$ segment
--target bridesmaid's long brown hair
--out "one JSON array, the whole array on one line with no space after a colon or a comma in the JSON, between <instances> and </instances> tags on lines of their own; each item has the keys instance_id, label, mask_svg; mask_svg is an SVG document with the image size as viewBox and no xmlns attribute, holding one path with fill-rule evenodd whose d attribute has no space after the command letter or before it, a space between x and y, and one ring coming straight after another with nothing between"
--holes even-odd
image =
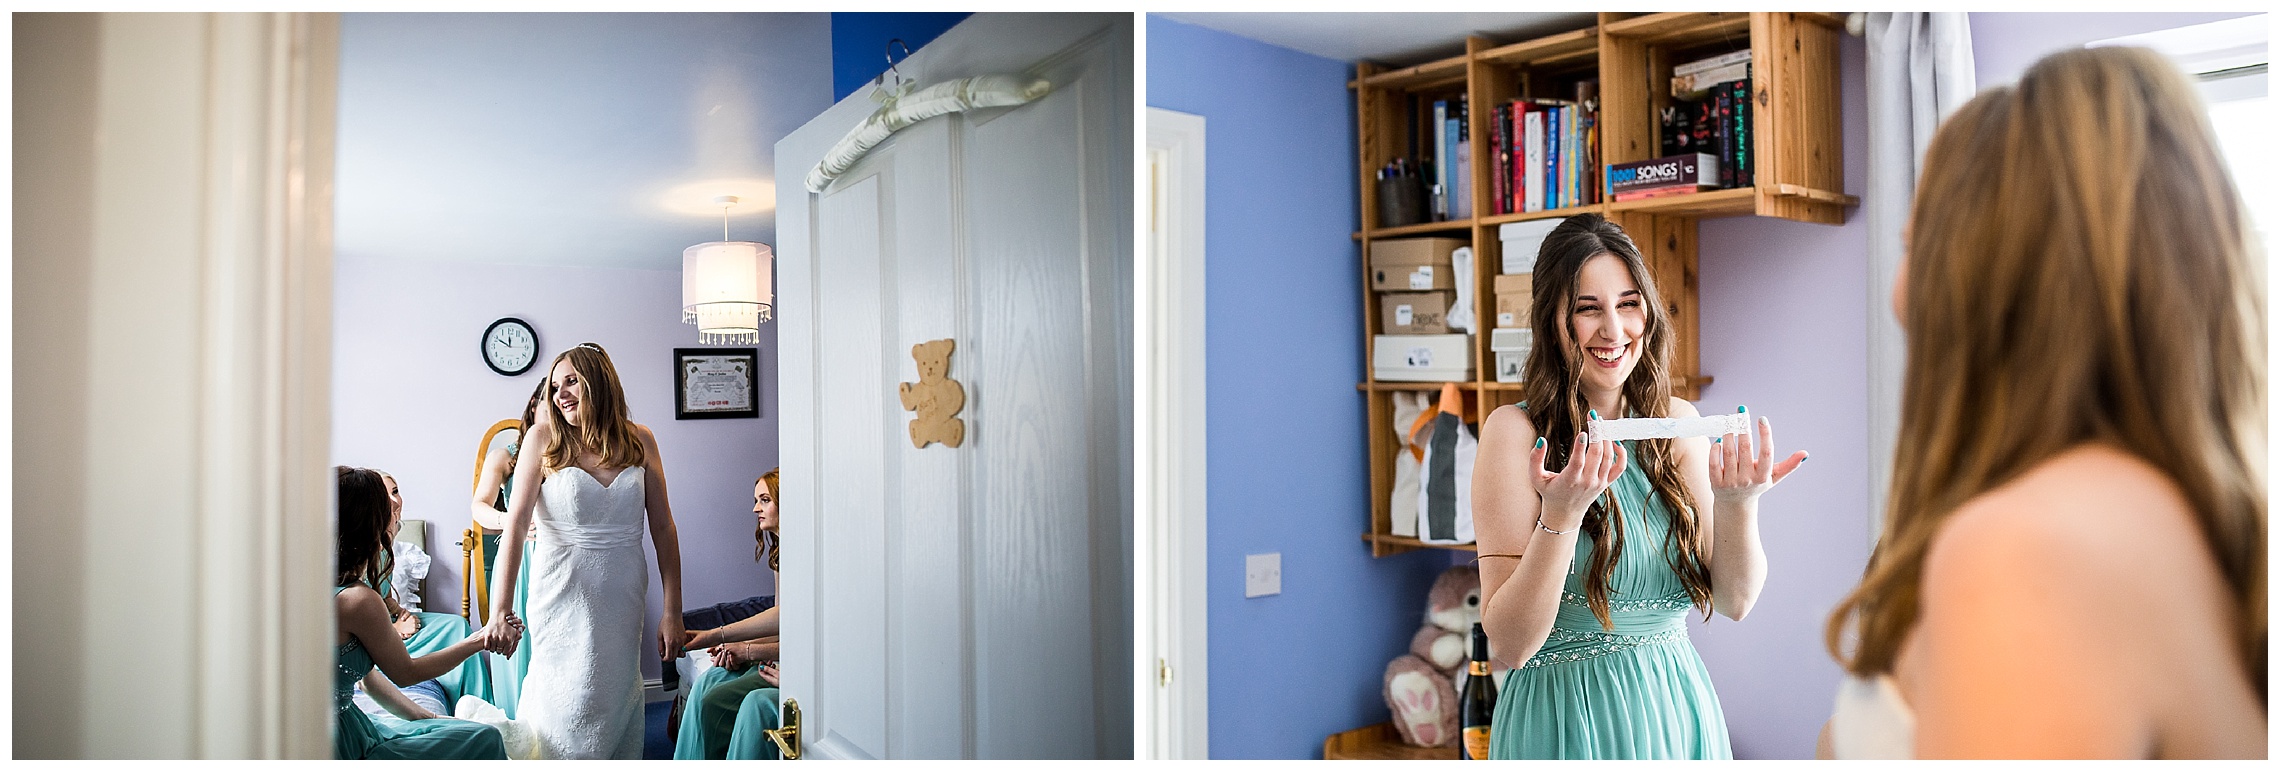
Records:
<instances>
[{"instance_id":1,"label":"bridesmaid's long brown hair","mask_svg":"<svg viewBox=\"0 0 2280 772\"><path fill-rule=\"evenodd\" d=\"M1830 652L1852 673L1866 677L1891 671L1899 647L1918 620L1922 569L1929 545L1953 510L2066 450L2087 443L2110 443L2162 471L2180 488L2232 594L2235 640L2261 700L2266 690L2265 322L2260 261L2253 259L2240 199L2214 144L2201 102L2180 73L2150 50L2093 47L2054 54L2035 64L2015 86L1985 90L1946 121L1931 142L1914 205L1904 272L1907 362L1886 524L1859 586L1836 608L1825 631ZM1858 631L1858 647L1848 657L1842 644L1847 631Z\"/></svg>"},{"instance_id":2,"label":"bridesmaid's long brown hair","mask_svg":"<svg viewBox=\"0 0 2280 772\"><path fill-rule=\"evenodd\" d=\"M1546 469L1565 469L1573 443L1568 441L1581 431L1586 417L1579 363L1585 355L1574 339L1569 321L1577 301L1579 276L1586 262L1603 253L1620 259L1640 291L1645 318L1640 359L1621 389L1625 404L1643 417L1667 417L1671 394L1667 369L1672 347L1670 318L1640 251L1622 228L1594 213L1570 217L1551 230L1541 245L1534 272L1534 295L1529 315L1534 330L1559 332L1539 337L1526 364L1522 388L1527 416L1547 445ZM1669 514L1670 524L1662 552L1696 606L1708 614L1713 605L1697 506L1684 481L1671 440L1638 440L1634 463L1642 467L1657 497ZM1610 584L1617 561L1626 547L1622 520L1610 509L1616 498L1610 494L1591 505L1581 525L1594 542L1585 579L1587 603L1604 628L1612 630Z\"/></svg>"}]
</instances>

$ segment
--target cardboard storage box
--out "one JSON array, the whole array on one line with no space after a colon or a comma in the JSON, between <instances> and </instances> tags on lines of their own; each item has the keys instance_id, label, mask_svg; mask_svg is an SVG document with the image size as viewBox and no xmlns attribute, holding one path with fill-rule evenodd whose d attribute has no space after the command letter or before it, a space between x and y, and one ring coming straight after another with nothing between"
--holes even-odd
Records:
<instances>
[{"instance_id":1,"label":"cardboard storage box","mask_svg":"<svg viewBox=\"0 0 2280 772\"><path fill-rule=\"evenodd\" d=\"M1503 224L1499 229L1499 239L1501 243L1501 272L1505 274L1522 274L1531 273L1544 239L1563 219L1542 219Z\"/></svg>"},{"instance_id":2,"label":"cardboard storage box","mask_svg":"<svg viewBox=\"0 0 2280 772\"><path fill-rule=\"evenodd\" d=\"M1374 337L1373 356L1373 371L1378 381L1465 381L1473 378L1471 336L1464 334L1443 334L1439 335L1379 335Z\"/></svg>"},{"instance_id":3,"label":"cardboard storage box","mask_svg":"<svg viewBox=\"0 0 2280 772\"><path fill-rule=\"evenodd\" d=\"M1456 249L1469 246L1469 239L1437 238L1395 239L1371 242L1368 261L1372 277L1372 289L1382 291L1404 291L1445 290L1454 288L1451 255Z\"/></svg>"},{"instance_id":4,"label":"cardboard storage box","mask_svg":"<svg viewBox=\"0 0 2280 772\"><path fill-rule=\"evenodd\" d=\"M1381 323L1383 332L1390 334L1416 335L1421 334L1443 334L1449 332L1446 316L1451 300L1451 292L1389 292L1381 295Z\"/></svg>"},{"instance_id":5,"label":"cardboard storage box","mask_svg":"<svg viewBox=\"0 0 2280 772\"><path fill-rule=\"evenodd\" d=\"M1496 327L1502 328L1506 327L1525 328L1530 326L1529 312L1533 300L1532 283L1532 274L1501 274L1494 277L1494 290L1496 298Z\"/></svg>"},{"instance_id":6,"label":"cardboard storage box","mask_svg":"<svg viewBox=\"0 0 2280 772\"><path fill-rule=\"evenodd\" d=\"M1504 328L1493 330L1491 334L1491 349L1494 354L1496 381L1508 383L1521 382L1525 364L1533 345L1533 331L1528 329Z\"/></svg>"}]
</instances>

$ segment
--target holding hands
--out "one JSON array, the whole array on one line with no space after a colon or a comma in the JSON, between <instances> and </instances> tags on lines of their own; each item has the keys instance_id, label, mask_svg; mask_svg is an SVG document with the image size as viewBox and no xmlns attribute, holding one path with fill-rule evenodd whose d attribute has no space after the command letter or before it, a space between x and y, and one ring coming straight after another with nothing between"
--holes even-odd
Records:
<instances>
[{"instance_id":1,"label":"holding hands","mask_svg":"<svg viewBox=\"0 0 2280 772\"><path fill-rule=\"evenodd\" d=\"M747 643L728 643L713 646L709 651L716 666L732 670L739 669L759 662L760 647Z\"/></svg>"},{"instance_id":2,"label":"holding hands","mask_svg":"<svg viewBox=\"0 0 2280 772\"><path fill-rule=\"evenodd\" d=\"M1747 432L1730 434L1714 439L1708 458L1709 472L1716 503L1738 503L1751 502L1789 475L1810 454L1800 451L1779 462L1775 462L1775 446L1769 419L1761 417L1755 424L1755 439ZM1737 409L1746 415L1746 406Z\"/></svg>"},{"instance_id":3,"label":"holding hands","mask_svg":"<svg viewBox=\"0 0 2280 772\"><path fill-rule=\"evenodd\" d=\"M484 628L476 632L475 636L482 639L484 650L510 657L515 653L524 629L524 623L510 609L499 612Z\"/></svg>"},{"instance_id":4,"label":"holding hands","mask_svg":"<svg viewBox=\"0 0 2280 772\"><path fill-rule=\"evenodd\" d=\"M1578 433L1571 449L1566 467L1556 474L1545 469L1549 449L1545 438L1537 438L1530 460L1535 468L1534 487L1543 500L1538 526L1548 531L1567 532L1579 526L1591 504L1619 477L1627 463L1627 451L1619 442L1609 441L1590 442L1586 433ZM1594 420L1598 417L1595 410L1590 415Z\"/></svg>"},{"instance_id":5,"label":"holding hands","mask_svg":"<svg viewBox=\"0 0 2280 772\"><path fill-rule=\"evenodd\" d=\"M684 630L680 645L671 651L676 657L691 650L703 649L713 646L716 642L713 630L706 629L702 630Z\"/></svg>"}]
</instances>

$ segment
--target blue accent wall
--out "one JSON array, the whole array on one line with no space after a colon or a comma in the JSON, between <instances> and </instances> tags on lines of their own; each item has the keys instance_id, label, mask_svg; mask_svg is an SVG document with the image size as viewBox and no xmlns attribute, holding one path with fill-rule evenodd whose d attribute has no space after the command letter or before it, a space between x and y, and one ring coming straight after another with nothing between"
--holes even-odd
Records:
<instances>
[{"instance_id":1,"label":"blue accent wall","mask_svg":"<svg viewBox=\"0 0 2280 772\"><path fill-rule=\"evenodd\" d=\"M845 13L830 13L834 103L864 88L876 77L887 69L885 54L889 41L900 37L914 52L970 15L963 12L925 12ZM899 62L902 49L896 48L895 53Z\"/></svg>"},{"instance_id":2,"label":"blue accent wall","mask_svg":"<svg viewBox=\"0 0 2280 772\"><path fill-rule=\"evenodd\" d=\"M1404 652L1422 620L1426 591L1451 554L1433 549L1373 560L1362 538L1370 518L1365 401L1354 385L1363 379L1359 248L1349 235L1358 227L1355 123L1347 64L1153 16L1147 20L1147 104L1205 117L1206 169L1209 727L1212 758L1318 758L1327 735L1389 720L1381 693L1386 662ZM1282 594L1244 599L1244 555L1268 551L1282 554Z\"/></svg>"}]
</instances>

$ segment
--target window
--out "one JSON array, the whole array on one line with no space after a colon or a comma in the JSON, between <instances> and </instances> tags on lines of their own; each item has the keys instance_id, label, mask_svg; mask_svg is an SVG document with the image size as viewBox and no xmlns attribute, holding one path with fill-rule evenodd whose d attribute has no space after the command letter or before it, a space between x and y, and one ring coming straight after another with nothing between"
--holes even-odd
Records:
<instances>
[{"instance_id":1,"label":"window","mask_svg":"<svg viewBox=\"0 0 2280 772\"><path fill-rule=\"evenodd\" d=\"M2090 46L2127 45L2148 47L2168 56L2196 80L2219 145L2250 215L2259 239L2269 245L2269 235L2277 216L2270 175L2258 172L2272 168L2273 155L2269 141L2260 141L2260 133L2271 131L2273 114L2268 90L2268 14L2259 14L2233 19L2093 42Z\"/></svg>"}]
</instances>

